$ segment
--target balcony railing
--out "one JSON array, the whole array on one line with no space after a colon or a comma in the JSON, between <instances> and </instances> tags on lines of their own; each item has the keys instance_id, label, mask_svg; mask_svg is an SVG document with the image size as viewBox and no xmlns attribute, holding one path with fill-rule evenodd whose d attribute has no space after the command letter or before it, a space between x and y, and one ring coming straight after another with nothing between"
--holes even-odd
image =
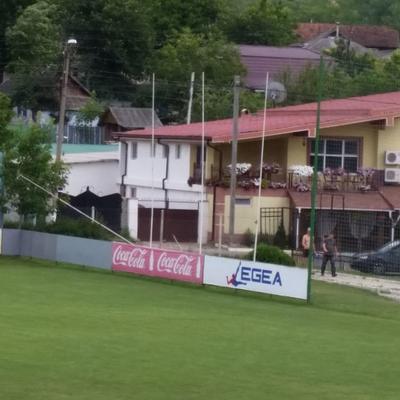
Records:
<instances>
[{"instance_id":1,"label":"balcony railing","mask_svg":"<svg viewBox=\"0 0 400 400\"><path fill-rule=\"evenodd\" d=\"M363 175L359 173L342 173L341 175L333 174L325 174L321 172L318 173L318 191L325 191L348 192L371 191L378 191L384 184L384 170L374 170L373 174ZM297 175L289 171L288 176L288 189L292 190L296 190L301 186L305 187L304 191L307 191L307 188L311 188L312 177L306 177Z\"/></svg>"}]
</instances>

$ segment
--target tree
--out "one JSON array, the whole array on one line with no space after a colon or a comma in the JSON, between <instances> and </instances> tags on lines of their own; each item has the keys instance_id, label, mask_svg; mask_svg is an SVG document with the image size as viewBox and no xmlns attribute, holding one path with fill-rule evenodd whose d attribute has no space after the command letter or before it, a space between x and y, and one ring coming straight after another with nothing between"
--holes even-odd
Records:
<instances>
[{"instance_id":1,"label":"tree","mask_svg":"<svg viewBox=\"0 0 400 400\"><path fill-rule=\"evenodd\" d=\"M293 17L289 9L281 1L269 0L259 0L257 4L251 5L241 14L234 14L228 22L226 26L225 30L229 39L236 43L245 44L282 45L286 45L293 42L294 38L293 30L295 26Z\"/></svg>"},{"instance_id":2,"label":"tree","mask_svg":"<svg viewBox=\"0 0 400 400\"><path fill-rule=\"evenodd\" d=\"M216 89L207 87L205 91L205 120L214 120L226 118L232 118L233 114L233 89ZM263 109L264 105L264 94L258 93L242 88L240 94L240 110L246 109L248 112L253 113ZM202 98L201 91L198 90L194 99L192 121L195 122L201 121L202 109Z\"/></svg>"},{"instance_id":3,"label":"tree","mask_svg":"<svg viewBox=\"0 0 400 400\"><path fill-rule=\"evenodd\" d=\"M17 19L15 25L7 30L6 37L11 59L7 67L8 71L13 74L13 98L16 103L36 111L43 107L55 108L57 92L56 88L58 75L60 68L62 51L60 44L61 33L52 16L57 12L55 6L41 0L25 9Z\"/></svg>"},{"instance_id":4,"label":"tree","mask_svg":"<svg viewBox=\"0 0 400 400\"><path fill-rule=\"evenodd\" d=\"M161 47L173 36L185 29L189 29L195 33L206 35L219 29L219 25L224 18L227 12L227 0L199 0L193 1L171 0L149 0L149 12L152 17L152 25L154 26L156 37L156 46Z\"/></svg>"},{"instance_id":5,"label":"tree","mask_svg":"<svg viewBox=\"0 0 400 400\"><path fill-rule=\"evenodd\" d=\"M184 29L181 33L177 34L172 38L160 49L156 52L147 65L147 74L155 73L157 78L157 96L158 106L166 116L177 114L174 119L182 121L186 115L189 81L191 72L195 72L198 84L201 78L201 74L204 70L207 85L220 90L230 87L234 75L239 74L244 75L244 68L241 64L239 55L236 48L218 35L211 35L207 37L192 32L188 29ZM142 96L149 100L150 93L148 92Z\"/></svg>"},{"instance_id":6,"label":"tree","mask_svg":"<svg viewBox=\"0 0 400 400\"><path fill-rule=\"evenodd\" d=\"M21 175L25 176L51 193L55 193L66 184L67 171L63 163L59 162L53 162L51 154L51 150L50 129L41 127L36 124L28 125L17 125L12 128L13 135L10 141L2 145L3 150L5 154L4 161L4 176L5 194L3 198L3 204L17 211L20 216L24 219L28 216L34 216L43 218L53 211L54 205L48 194L22 179L17 179Z\"/></svg>"},{"instance_id":7,"label":"tree","mask_svg":"<svg viewBox=\"0 0 400 400\"><path fill-rule=\"evenodd\" d=\"M0 76L9 61L9 53L8 49L6 45L5 38L7 29L14 25L17 17L22 11L26 7L36 0L2 0L0 3Z\"/></svg>"},{"instance_id":8,"label":"tree","mask_svg":"<svg viewBox=\"0 0 400 400\"><path fill-rule=\"evenodd\" d=\"M144 65L151 53L154 46L154 34L147 11L146 2L138 0L89 0L85 1L67 0L53 0L58 6L59 12L58 23L62 26L65 37L73 37L78 41L77 52L73 69L89 89L95 92L100 99L111 99L128 100L132 98L136 80L143 80Z\"/></svg>"},{"instance_id":9,"label":"tree","mask_svg":"<svg viewBox=\"0 0 400 400\"><path fill-rule=\"evenodd\" d=\"M14 209L23 217L30 215L45 217L52 209L48 194L34 187L18 177L24 175L54 194L66 181L66 169L62 162L53 163L51 153L50 127L43 128L36 124L28 125L19 124L10 126L12 114L10 99L0 94L0 149L3 153L4 157L2 176L4 184L4 191L0 196L0 207Z\"/></svg>"}]
</instances>

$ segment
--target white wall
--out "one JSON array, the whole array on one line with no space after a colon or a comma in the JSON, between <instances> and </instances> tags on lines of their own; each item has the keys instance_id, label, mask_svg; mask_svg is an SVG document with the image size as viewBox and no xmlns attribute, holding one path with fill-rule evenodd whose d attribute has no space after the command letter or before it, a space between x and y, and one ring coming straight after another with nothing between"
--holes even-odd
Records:
<instances>
[{"instance_id":1,"label":"white wall","mask_svg":"<svg viewBox=\"0 0 400 400\"><path fill-rule=\"evenodd\" d=\"M151 141L147 140L135 141L137 143L137 158L132 159L132 144L134 141L129 140L127 175L125 181L126 184L136 186L152 187L152 173L154 187L161 188L163 180L166 176L167 159L163 157L164 153L164 146L160 144L156 143L156 152L154 160L154 166L152 166L151 149ZM190 175L190 144L180 143L181 148L179 160L176 157L176 146L179 144L175 142L168 143L170 148L168 174L168 178L165 182L166 187L179 190L192 190L187 183Z\"/></svg>"},{"instance_id":2,"label":"white wall","mask_svg":"<svg viewBox=\"0 0 400 400\"><path fill-rule=\"evenodd\" d=\"M69 174L67 178L67 184L63 191L68 194L75 196L85 191L88 185L91 191L99 196L103 196L115 193L119 193L119 186L118 182L119 178L119 167L118 160L109 160L105 161L75 163L67 164L69 168Z\"/></svg>"}]
</instances>

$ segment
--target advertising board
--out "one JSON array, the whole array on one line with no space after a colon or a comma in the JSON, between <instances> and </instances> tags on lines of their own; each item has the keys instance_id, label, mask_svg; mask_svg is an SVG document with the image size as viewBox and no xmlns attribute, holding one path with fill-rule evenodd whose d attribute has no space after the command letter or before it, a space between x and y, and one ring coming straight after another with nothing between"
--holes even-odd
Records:
<instances>
[{"instance_id":1,"label":"advertising board","mask_svg":"<svg viewBox=\"0 0 400 400\"><path fill-rule=\"evenodd\" d=\"M204 283L211 285L264 293L302 299L307 299L307 270L302 268L281 266L273 264L226 258L219 257L205 256L204 267Z\"/></svg>"},{"instance_id":2,"label":"advertising board","mask_svg":"<svg viewBox=\"0 0 400 400\"><path fill-rule=\"evenodd\" d=\"M190 282L199 284L203 284L203 271L204 257L194 253L182 252L144 247L117 242L113 242L112 249L112 270L157 277L174 280Z\"/></svg>"}]
</instances>

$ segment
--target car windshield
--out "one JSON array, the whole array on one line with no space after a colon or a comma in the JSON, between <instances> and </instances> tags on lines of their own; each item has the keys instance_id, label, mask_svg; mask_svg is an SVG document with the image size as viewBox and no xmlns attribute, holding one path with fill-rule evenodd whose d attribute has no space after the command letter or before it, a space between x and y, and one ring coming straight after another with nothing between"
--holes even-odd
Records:
<instances>
[{"instance_id":1,"label":"car windshield","mask_svg":"<svg viewBox=\"0 0 400 400\"><path fill-rule=\"evenodd\" d=\"M382 247L377 250L377 252L386 252L390 250L399 246L400 246L400 240L398 240L386 244L382 246Z\"/></svg>"}]
</instances>

